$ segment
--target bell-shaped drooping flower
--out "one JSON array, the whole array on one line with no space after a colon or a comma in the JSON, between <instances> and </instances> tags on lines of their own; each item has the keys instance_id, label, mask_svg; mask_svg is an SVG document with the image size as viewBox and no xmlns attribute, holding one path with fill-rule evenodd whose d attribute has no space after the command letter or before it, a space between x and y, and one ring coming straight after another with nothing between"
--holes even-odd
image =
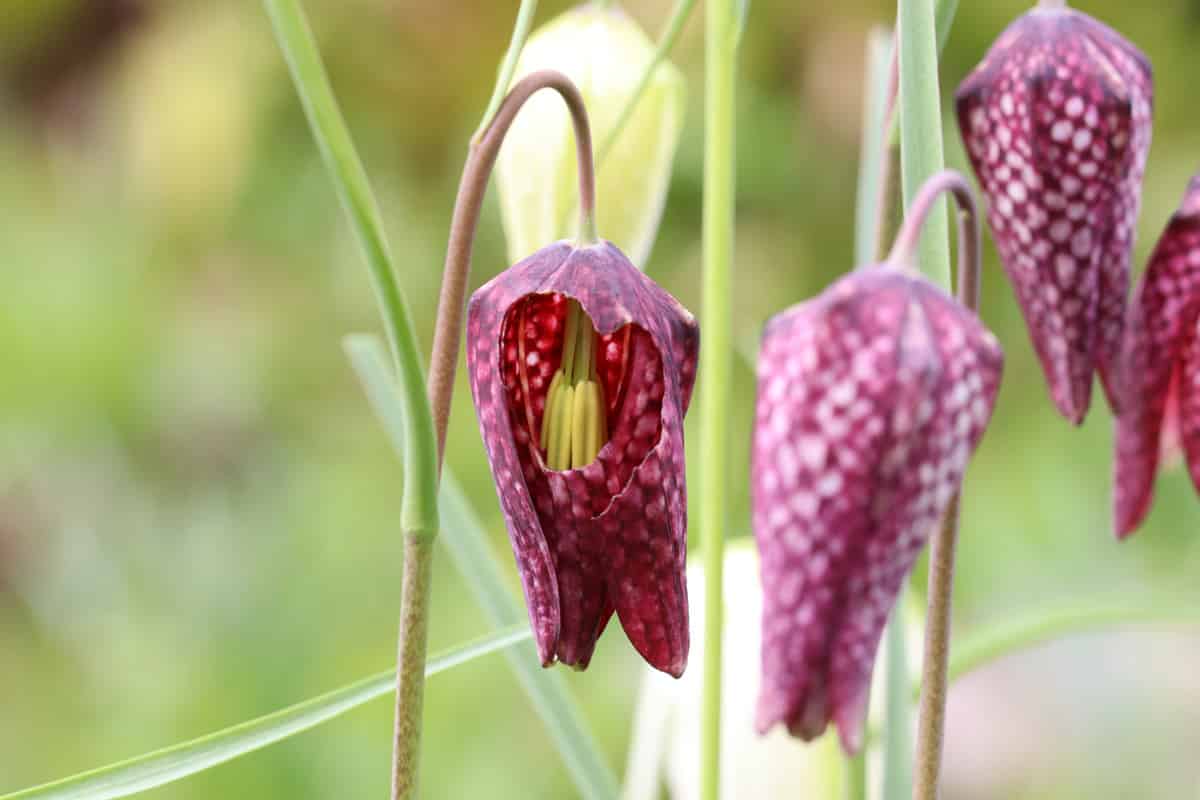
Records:
<instances>
[{"instance_id":1,"label":"bell-shaped drooping flower","mask_svg":"<svg viewBox=\"0 0 1200 800\"><path fill-rule=\"evenodd\" d=\"M683 422L694 382L699 336L694 318L670 295L643 274L611 243L578 246L564 240L540 250L478 289L468 305L467 352L472 393L543 665L559 661L582 669L587 667L597 640L614 610L633 645L652 666L678 677L685 668L689 644L686 584L686 500Z\"/></svg>"},{"instance_id":2,"label":"bell-shaped drooping flower","mask_svg":"<svg viewBox=\"0 0 1200 800\"><path fill-rule=\"evenodd\" d=\"M778 315L768 323L761 346L751 472L753 525L760 552L764 595L761 693L758 705L758 729L765 731L780 721L805 740L819 736L832 719L848 752L859 750L871 674L881 634L902 585L920 551L960 487L965 468L991 416L1001 377L1003 356L998 342L973 312L903 264L894 252L888 263L856 270L813 299ZM978 238L971 245L977 264Z\"/></svg>"},{"instance_id":3,"label":"bell-shaped drooping flower","mask_svg":"<svg viewBox=\"0 0 1200 800\"><path fill-rule=\"evenodd\" d=\"M644 267L655 239L666 197L674 155L682 130L686 88L681 72L666 60L659 64L618 138L611 140L612 132L654 54L655 47L635 21L617 6L587 3L567 11L534 33L525 45L517 69L517 77L544 68L563 72L577 84L589 109L597 146L597 192L602 201L596 222L599 229L637 265ZM514 262L547 243L575 234L573 212L578 206L573 182L576 166L570 127L552 97L533 97L507 136L496 167L502 214L510 260Z\"/></svg>"},{"instance_id":4,"label":"bell-shaped drooping flower","mask_svg":"<svg viewBox=\"0 0 1200 800\"><path fill-rule=\"evenodd\" d=\"M1124 353L1124 407L1117 421L1114 506L1116 534L1123 538L1135 530L1149 511L1157 469L1171 451L1181 448L1194 484L1200 489L1200 277L1200 174L1191 181L1180 209L1173 215L1155 250L1137 288L1129 314Z\"/></svg>"},{"instance_id":5,"label":"bell-shaped drooping flower","mask_svg":"<svg viewBox=\"0 0 1200 800\"><path fill-rule=\"evenodd\" d=\"M1044 2L1007 28L957 93L958 121L969 157L988 201L988 218L1003 264L1016 292L1057 408L1069 421L1080 424L1089 408L1094 372L1099 372L1114 410L1120 410L1119 363L1131 255L1143 173L1151 139L1152 68L1142 53L1109 27L1059 2Z\"/></svg>"}]
</instances>

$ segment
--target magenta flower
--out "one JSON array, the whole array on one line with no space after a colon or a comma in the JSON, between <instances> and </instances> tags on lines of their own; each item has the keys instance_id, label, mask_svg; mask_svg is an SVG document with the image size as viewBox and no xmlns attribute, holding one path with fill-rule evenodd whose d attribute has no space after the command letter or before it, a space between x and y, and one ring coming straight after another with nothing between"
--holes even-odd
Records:
<instances>
[{"instance_id":1,"label":"magenta flower","mask_svg":"<svg viewBox=\"0 0 1200 800\"><path fill-rule=\"evenodd\" d=\"M1124 408L1117 421L1114 506L1116 534L1122 539L1134 531L1149 511L1157 469L1170 451L1181 446L1194 484L1200 490L1200 343L1197 326L1200 321L1200 174L1192 179L1179 210L1173 215L1155 250L1137 288L1129 316L1124 356L1126 366Z\"/></svg>"},{"instance_id":2,"label":"magenta flower","mask_svg":"<svg viewBox=\"0 0 1200 800\"><path fill-rule=\"evenodd\" d=\"M833 720L847 752L860 749L869 682L880 637L899 590L930 533L960 486L966 465L990 418L1000 382L1003 356L998 343L974 314L929 282L890 266L860 268L817 297L777 316L768 324L761 347L752 464L753 526L760 550L764 591L762 684L757 725L764 732L779 721L805 740L819 736Z\"/></svg>"},{"instance_id":3,"label":"magenta flower","mask_svg":"<svg viewBox=\"0 0 1200 800\"><path fill-rule=\"evenodd\" d=\"M1152 69L1142 53L1113 30L1085 14L1063 7L1038 7L1013 22L957 91L958 120L968 155L988 201L988 219L1003 263L1022 309L1057 408L1067 419L1079 425L1089 408L1094 370L1098 370L1114 410L1120 410L1119 364L1130 260L1144 168L1151 139Z\"/></svg>"},{"instance_id":4,"label":"magenta flower","mask_svg":"<svg viewBox=\"0 0 1200 800\"><path fill-rule=\"evenodd\" d=\"M475 292L468 309L468 363L473 397L543 665L558 661L583 669L589 662L598 639L614 609L632 644L653 667L678 677L685 668L689 644L686 584L686 500L683 421L693 387L699 339L696 321L675 299L635 268L615 246L605 242L583 248L562 241L534 253Z\"/></svg>"}]
</instances>

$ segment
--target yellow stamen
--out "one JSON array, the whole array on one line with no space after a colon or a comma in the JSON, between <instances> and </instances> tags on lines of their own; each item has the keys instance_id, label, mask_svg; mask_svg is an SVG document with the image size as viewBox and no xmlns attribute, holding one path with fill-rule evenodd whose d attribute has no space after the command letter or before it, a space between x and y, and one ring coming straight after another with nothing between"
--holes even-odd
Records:
<instances>
[{"instance_id":1,"label":"yellow stamen","mask_svg":"<svg viewBox=\"0 0 1200 800\"><path fill-rule=\"evenodd\" d=\"M596 332L586 314L576 300L569 300L567 312L560 368L555 374L547 394L539 444L544 452L547 466L554 470L564 470L583 467L591 463L607 441L606 407L595 364Z\"/></svg>"}]
</instances>

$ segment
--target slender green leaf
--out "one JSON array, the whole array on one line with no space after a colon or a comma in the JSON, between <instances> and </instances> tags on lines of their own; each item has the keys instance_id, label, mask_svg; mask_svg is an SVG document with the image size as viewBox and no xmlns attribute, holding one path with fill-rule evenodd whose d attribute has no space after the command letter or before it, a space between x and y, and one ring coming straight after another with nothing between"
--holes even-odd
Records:
<instances>
[{"instance_id":1,"label":"slender green leaf","mask_svg":"<svg viewBox=\"0 0 1200 800\"><path fill-rule=\"evenodd\" d=\"M1200 626L1200 597L1193 593L1190 597L1182 595L1166 597L1141 598L1119 601L1109 598L1095 604L1076 603L1057 609L1043 610L1007 619L965 637L956 643L949 663L949 676L952 681L1011 654L1072 635L1131 626L1146 627ZM913 696L918 696L920 687L918 680L912 687Z\"/></svg>"},{"instance_id":2,"label":"slender green leaf","mask_svg":"<svg viewBox=\"0 0 1200 800\"><path fill-rule=\"evenodd\" d=\"M518 10L516 21L507 51L501 63L491 97L482 119L472 139L478 140L491 122L509 89L522 51L531 29L537 6L537 0L522 0Z\"/></svg>"},{"instance_id":3,"label":"slender green leaf","mask_svg":"<svg viewBox=\"0 0 1200 800\"><path fill-rule=\"evenodd\" d=\"M904 204L906 208L929 177L944 168L944 154L934 4L934 0L900 0L898 25L899 43L899 111L901 134L901 169ZM934 207L926 222L918 251L918 266L929 278L944 287L950 287L949 230L945 199L941 198Z\"/></svg>"},{"instance_id":4,"label":"slender green leaf","mask_svg":"<svg viewBox=\"0 0 1200 800\"><path fill-rule=\"evenodd\" d=\"M904 613L907 591L902 591L893 610L884 634L886 653L884 732L883 796L885 800L909 800L912 789L912 705L909 693L910 680L906 625Z\"/></svg>"},{"instance_id":5,"label":"slender green leaf","mask_svg":"<svg viewBox=\"0 0 1200 800\"><path fill-rule=\"evenodd\" d=\"M667 57L674 46L695 4L695 0L676 0L670 18L661 35L651 58L620 112L615 123L597 151L596 158L597 169L605 160L632 116L641 97L651 82L658 67Z\"/></svg>"},{"instance_id":6,"label":"slender green leaf","mask_svg":"<svg viewBox=\"0 0 1200 800\"><path fill-rule=\"evenodd\" d=\"M744 34L748 18L751 2L751 0L736 0L737 4L737 20L734 34L736 43L740 45L741 40Z\"/></svg>"},{"instance_id":7,"label":"slender green leaf","mask_svg":"<svg viewBox=\"0 0 1200 800\"><path fill-rule=\"evenodd\" d=\"M404 423L408 433L401 459L405 475L400 521L406 534L432 536L437 532L437 446L421 360L407 302L396 280L379 209L332 90L316 44L298 0L265 0L265 5L315 139L365 257L399 375Z\"/></svg>"},{"instance_id":8,"label":"slender green leaf","mask_svg":"<svg viewBox=\"0 0 1200 800\"><path fill-rule=\"evenodd\" d=\"M724 592L723 587L724 549L729 520L730 457L730 401L733 389L731 377L734 348L732 322L733 259L735 232L738 39L740 6L737 0L706 0L705 13L704 183L703 187L701 300L703 309L705 345L701 348L698 384L700 477L697 525L702 554L705 584L704 654L700 723L699 791L701 800L717 800L720 790Z\"/></svg>"},{"instance_id":9,"label":"slender green leaf","mask_svg":"<svg viewBox=\"0 0 1200 800\"><path fill-rule=\"evenodd\" d=\"M858 267L877 260L876 246L885 211L880 196L884 158L884 144L893 42L889 32L877 29L868 39L864 100L864 118L861 143L855 227L855 263ZM844 800L865 800L868 796L868 775L867 754L865 749L857 757L844 758L844 779L841 793ZM895 676L900 686L908 686L907 676ZM890 677L890 664L898 658L889 648L888 659ZM888 694L885 701L891 709L892 695ZM905 666L904 653L899 653L900 663ZM886 642L892 645L890 635ZM886 684L891 689L892 681Z\"/></svg>"},{"instance_id":10,"label":"slender green leaf","mask_svg":"<svg viewBox=\"0 0 1200 800\"><path fill-rule=\"evenodd\" d=\"M959 6L959 0L936 0L935 7L935 26L939 57L943 52L953 26ZM892 119L889 134L889 141L893 147L898 146L900 133L898 115Z\"/></svg>"},{"instance_id":11,"label":"slender green leaf","mask_svg":"<svg viewBox=\"0 0 1200 800\"><path fill-rule=\"evenodd\" d=\"M878 258L875 250L884 209L880 208L879 198L883 157L883 141L887 110L892 38L885 30L875 30L869 37L867 49L867 66L864 96L864 123L862 132L857 195L855 233L855 266L873 263Z\"/></svg>"},{"instance_id":12,"label":"slender green leaf","mask_svg":"<svg viewBox=\"0 0 1200 800\"><path fill-rule=\"evenodd\" d=\"M935 7L935 22L938 50L939 55L943 52L959 7L960 0L937 0Z\"/></svg>"},{"instance_id":13,"label":"slender green leaf","mask_svg":"<svg viewBox=\"0 0 1200 800\"><path fill-rule=\"evenodd\" d=\"M1118 629L1200 627L1200 596L1184 593L1151 597L1107 598L1094 603L1075 602L1059 608L1026 612L986 626L955 641L948 669L949 680L953 682L1000 660L1050 642L1088 633L1110 633ZM909 683L909 694L914 699L919 698L920 684L918 675ZM868 742L878 741L879 730L872 729L867 738Z\"/></svg>"},{"instance_id":14,"label":"slender green leaf","mask_svg":"<svg viewBox=\"0 0 1200 800\"><path fill-rule=\"evenodd\" d=\"M617 781L586 726L582 714L559 672L541 669L535 647L531 643L508 653L508 660L519 682L547 727L581 795L588 800L610 800L618 795ZM442 480L441 505L444 532L441 539L448 549L465 581L493 625L510 625L522 621L525 615L505 581L503 573L491 548L486 530L473 511L450 469L445 467ZM397 451L401 451L403 430L399 422L394 379L387 366L382 346L376 337L357 335L346 339L346 348L374 409L381 420Z\"/></svg>"},{"instance_id":15,"label":"slender green leaf","mask_svg":"<svg viewBox=\"0 0 1200 800\"><path fill-rule=\"evenodd\" d=\"M276 743L333 719L374 699L394 693L395 669L371 676L339 689L252 720L185 742L73 777L3 796L0 800L103 800L129 796L173 782ZM495 632L431 658L426 665L426 676L431 676L472 660L528 640L530 633L527 626L519 625Z\"/></svg>"}]
</instances>

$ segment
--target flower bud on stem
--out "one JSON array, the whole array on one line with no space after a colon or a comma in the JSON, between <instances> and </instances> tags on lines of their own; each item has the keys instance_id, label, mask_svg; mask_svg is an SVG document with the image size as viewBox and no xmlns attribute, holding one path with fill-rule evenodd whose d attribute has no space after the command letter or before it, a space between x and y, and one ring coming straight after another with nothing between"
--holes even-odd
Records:
<instances>
[{"instance_id":1,"label":"flower bud on stem","mask_svg":"<svg viewBox=\"0 0 1200 800\"><path fill-rule=\"evenodd\" d=\"M507 95L481 135L471 144L454 208L440 296L428 385L428 392L436 436L439 471L442 465L459 347L461 343L466 292L473 243L487 184L503 139L524 103L542 88L554 89L563 97L574 123L578 155L581 217L579 239L588 244L597 240L594 221L594 175L590 128L581 93L567 77L555 71L538 71L519 81ZM417 786L431 574L432 542L406 539L401 602L391 800L406 800L417 796Z\"/></svg>"},{"instance_id":2,"label":"flower bud on stem","mask_svg":"<svg viewBox=\"0 0 1200 800\"><path fill-rule=\"evenodd\" d=\"M580 193L580 243L587 244L597 241L595 226L595 183L590 126L581 93L568 77L556 71L545 70L531 73L514 86L477 142L472 145L461 179L452 220L438 310L429 381L429 392L440 454L444 448L458 352L461 342L463 317L473 241L487 184L502 142L521 107L537 91L547 88L557 91L566 103L575 129Z\"/></svg>"}]
</instances>

